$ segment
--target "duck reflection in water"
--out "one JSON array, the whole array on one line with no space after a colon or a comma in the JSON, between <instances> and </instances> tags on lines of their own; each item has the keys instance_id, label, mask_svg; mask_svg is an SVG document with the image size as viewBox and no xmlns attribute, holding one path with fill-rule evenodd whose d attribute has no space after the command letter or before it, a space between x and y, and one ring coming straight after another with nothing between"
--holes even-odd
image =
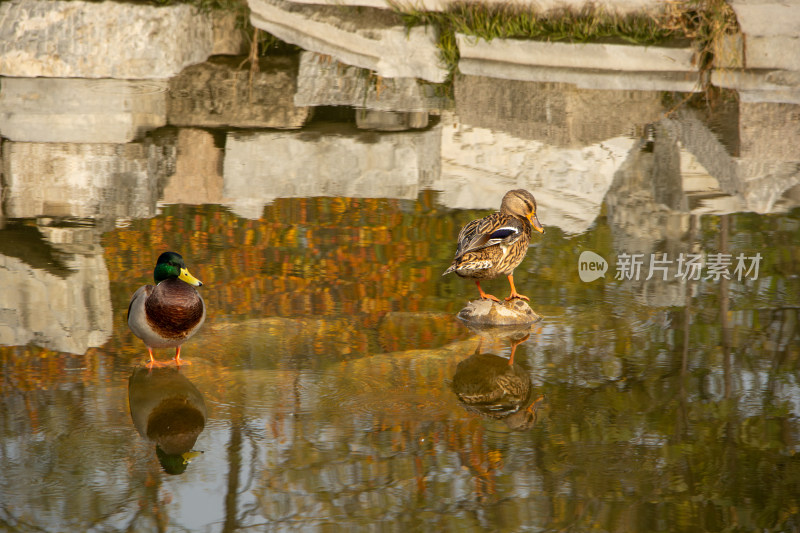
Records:
<instances>
[{"instance_id":1,"label":"duck reflection in water","mask_svg":"<svg viewBox=\"0 0 800 533\"><path fill-rule=\"evenodd\" d=\"M529 338L529 332L515 331L511 334L501 335L511 340L511 354L508 359L491 353L482 353L483 336L481 336L478 346L472 355L458 364L451 385L460 402L468 411L490 419L502 420L510 429L519 431L530 429L536 421L537 408L544 396L533 399L533 391L530 374L514 359L517 346Z\"/></svg>"},{"instance_id":2,"label":"duck reflection in water","mask_svg":"<svg viewBox=\"0 0 800 533\"><path fill-rule=\"evenodd\" d=\"M177 367L149 368L141 366L135 368L129 379L129 402L131 417L135 427L140 435L155 444L156 454L165 472L172 474L181 474L187 467L189 461L201 453L192 450L197 438L204 429L207 413L203 395Z\"/></svg>"}]
</instances>

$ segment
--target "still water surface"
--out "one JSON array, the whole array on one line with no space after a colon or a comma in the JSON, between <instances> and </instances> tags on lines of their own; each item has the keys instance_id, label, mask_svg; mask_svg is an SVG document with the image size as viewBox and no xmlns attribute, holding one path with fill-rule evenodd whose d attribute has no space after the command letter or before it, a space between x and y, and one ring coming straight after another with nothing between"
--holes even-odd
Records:
<instances>
[{"instance_id":1,"label":"still water surface","mask_svg":"<svg viewBox=\"0 0 800 533\"><path fill-rule=\"evenodd\" d=\"M800 510L800 229L796 105L725 101L718 105L686 106L664 118L676 100L657 93L578 91L553 84L520 84L461 78L450 108L431 113L427 126L400 132L360 131L352 125L353 109L323 108L303 131L164 127L128 144L10 142L3 143L3 209L0 219L0 529L15 531L343 531L798 531ZM503 191L525 186L537 196L544 235L536 235L514 281L543 319L528 329L474 332L454 316L478 292L470 281L441 276L452 258L460 226L497 208ZM165 250L177 250L203 284L208 320L181 352L192 366L146 371L147 350L125 324L129 298L137 287L151 281L155 258ZM584 251L607 270L600 278L582 282L579 258ZM504 296L509 286L503 279L484 284L489 292ZM468 401L465 390L495 398L487 405ZM497 394L502 381L515 383L519 394ZM687 273L685 260L700 256L700 270ZM516 90L518 103L488 97ZM176 432L190 435L188 444L169 437Z\"/></svg>"}]
</instances>

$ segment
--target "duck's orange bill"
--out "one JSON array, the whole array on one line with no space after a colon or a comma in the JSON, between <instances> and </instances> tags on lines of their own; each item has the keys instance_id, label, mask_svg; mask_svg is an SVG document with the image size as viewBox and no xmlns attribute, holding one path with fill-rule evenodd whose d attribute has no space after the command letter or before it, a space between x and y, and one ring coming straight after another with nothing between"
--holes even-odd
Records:
<instances>
[{"instance_id":1,"label":"duck's orange bill","mask_svg":"<svg viewBox=\"0 0 800 533\"><path fill-rule=\"evenodd\" d=\"M530 217L531 223L532 225L535 230L541 233L544 233L544 229L543 227L536 216L534 212Z\"/></svg>"}]
</instances>

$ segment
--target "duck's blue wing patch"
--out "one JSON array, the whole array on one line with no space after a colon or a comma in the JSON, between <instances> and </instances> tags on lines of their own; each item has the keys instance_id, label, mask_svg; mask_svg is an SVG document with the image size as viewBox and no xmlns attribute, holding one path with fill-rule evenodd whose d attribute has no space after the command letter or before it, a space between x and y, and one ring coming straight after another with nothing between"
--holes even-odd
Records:
<instances>
[{"instance_id":1,"label":"duck's blue wing patch","mask_svg":"<svg viewBox=\"0 0 800 533\"><path fill-rule=\"evenodd\" d=\"M489 239L493 240L497 239L500 240L516 234L520 232L517 229L512 227L502 227L494 231L489 235Z\"/></svg>"}]
</instances>

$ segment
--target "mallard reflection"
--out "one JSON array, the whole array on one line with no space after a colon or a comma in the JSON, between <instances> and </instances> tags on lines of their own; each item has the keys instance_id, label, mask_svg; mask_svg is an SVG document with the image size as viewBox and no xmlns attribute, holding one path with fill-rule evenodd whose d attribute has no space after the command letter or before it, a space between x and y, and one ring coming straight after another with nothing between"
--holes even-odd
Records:
<instances>
[{"instance_id":1,"label":"mallard reflection","mask_svg":"<svg viewBox=\"0 0 800 533\"><path fill-rule=\"evenodd\" d=\"M139 434L156 445L156 454L164 470L170 474L181 474L187 467L189 461L200 453L192 450L197 438L204 429L207 413L203 395L177 367L149 368L142 366L135 368L129 379L129 401L131 418Z\"/></svg>"},{"instance_id":2,"label":"mallard reflection","mask_svg":"<svg viewBox=\"0 0 800 533\"><path fill-rule=\"evenodd\" d=\"M515 359L516 347L530 337L526 332L521 337L518 333L509 337L511 344L511 356L507 358L490 353L482 353L483 338L472 355L458 364L452 380L452 389L462 404L468 411L486 418L501 420L512 430L523 430L530 429L536 421L536 409L543 397L534 398L530 374Z\"/></svg>"}]
</instances>

